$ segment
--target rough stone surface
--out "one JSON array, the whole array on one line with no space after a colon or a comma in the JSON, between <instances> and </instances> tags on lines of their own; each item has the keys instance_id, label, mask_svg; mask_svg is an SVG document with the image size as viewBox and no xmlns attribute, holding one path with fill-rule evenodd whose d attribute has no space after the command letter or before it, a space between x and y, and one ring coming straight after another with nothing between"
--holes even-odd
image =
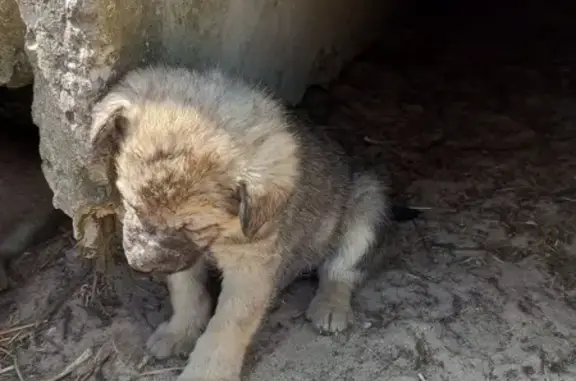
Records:
<instances>
[{"instance_id":1,"label":"rough stone surface","mask_svg":"<svg viewBox=\"0 0 576 381\"><path fill-rule=\"evenodd\" d=\"M12 87L20 87L31 83L33 79L33 73L24 50L24 39L26 27L19 15L18 8L15 0L0 0L0 85Z\"/></svg>"},{"instance_id":2,"label":"rough stone surface","mask_svg":"<svg viewBox=\"0 0 576 381\"><path fill-rule=\"evenodd\" d=\"M365 0L352 6L350 1L248 1L242 0L130 2L115 0L84 0L58 1L18 0L19 9L27 29L25 45L35 73L34 121L40 128L43 171L54 194L54 205L74 218L75 235L85 249L84 255L105 252L111 243L104 240L116 226L110 216L115 213L113 191L107 179L92 179L88 171L89 152L87 141L90 109L95 99L103 93L107 84L130 68L146 63L163 63L193 67L215 64L255 81L261 81L289 102L298 101L308 83L328 80L339 72L341 65L366 45L374 35L385 14L385 1Z\"/></svg>"}]
</instances>

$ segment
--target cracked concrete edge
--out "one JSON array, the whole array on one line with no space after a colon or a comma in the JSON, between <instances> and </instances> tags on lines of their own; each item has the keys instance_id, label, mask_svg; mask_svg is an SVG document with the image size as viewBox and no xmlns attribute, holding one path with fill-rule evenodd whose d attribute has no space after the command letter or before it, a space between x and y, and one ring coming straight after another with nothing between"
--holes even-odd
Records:
<instances>
[{"instance_id":1,"label":"cracked concrete edge","mask_svg":"<svg viewBox=\"0 0 576 381\"><path fill-rule=\"evenodd\" d=\"M27 27L25 43L27 53L34 70L34 98L32 108L33 119L40 131L40 153L42 160L42 170L50 187L54 192L53 204L73 219L74 235L78 243L78 255L87 258L108 258L115 250L114 239L117 235L115 214L117 210L113 187L108 179L102 177L95 179L91 172L90 162L91 158L87 127L91 123L90 113L93 102L100 96L109 81L125 66L137 64L128 59L120 57L120 50L125 55L131 55L131 49L123 49L125 39L117 37L123 33L111 29L138 29L130 22L111 24L107 12L115 14L128 12L126 6L117 12L112 8L117 4L107 0L92 1L40 2L33 0L18 0L20 13Z\"/></svg>"},{"instance_id":2,"label":"cracked concrete edge","mask_svg":"<svg viewBox=\"0 0 576 381\"><path fill-rule=\"evenodd\" d=\"M121 235L121 228L118 216L117 204L113 203L106 203L108 204L94 205L86 204L74 212L73 224L74 234L78 242L78 255L83 258L90 259L97 259L97 271L105 271L108 263L119 250L120 246L118 239Z\"/></svg>"}]
</instances>

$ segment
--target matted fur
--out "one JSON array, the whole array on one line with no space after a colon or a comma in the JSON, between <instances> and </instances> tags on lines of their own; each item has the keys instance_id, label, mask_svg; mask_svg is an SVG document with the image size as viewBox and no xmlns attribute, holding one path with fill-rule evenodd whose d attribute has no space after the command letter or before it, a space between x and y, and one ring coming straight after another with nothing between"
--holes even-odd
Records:
<instances>
[{"instance_id":1,"label":"matted fur","mask_svg":"<svg viewBox=\"0 0 576 381\"><path fill-rule=\"evenodd\" d=\"M387 218L386 187L376 174L366 169L355 173L349 159L335 143L289 116L281 105L265 92L215 70L199 72L163 67L153 67L129 72L94 108L91 138L95 152L109 151L115 157L116 183L124 204L124 249L129 264L140 271L161 271L169 273L168 281L174 313L171 319L161 325L148 341L150 351L160 358L183 352L191 352L188 364L178 380L239 381L246 350L276 294L303 271L318 268L320 285L307 314L318 329L335 333L345 329L353 319L350 301L352 293L364 276L363 262L376 241L377 230ZM214 316L210 317L212 303L205 288L206 264L216 265L223 273L222 290Z\"/></svg>"}]
</instances>

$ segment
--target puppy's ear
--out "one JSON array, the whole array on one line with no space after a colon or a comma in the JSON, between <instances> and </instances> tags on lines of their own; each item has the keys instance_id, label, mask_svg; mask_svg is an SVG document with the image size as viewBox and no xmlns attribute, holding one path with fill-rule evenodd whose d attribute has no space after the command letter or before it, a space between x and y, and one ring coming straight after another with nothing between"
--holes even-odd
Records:
<instances>
[{"instance_id":1,"label":"puppy's ear","mask_svg":"<svg viewBox=\"0 0 576 381\"><path fill-rule=\"evenodd\" d=\"M245 181L240 181L238 189L238 197L240 202L239 207L239 213L238 213L243 234L251 240L267 222L270 222L279 215L286 203L288 198L288 192L280 187L273 187L262 194L255 192L251 192Z\"/></svg>"},{"instance_id":2,"label":"puppy's ear","mask_svg":"<svg viewBox=\"0 0 576 381\"><path fill-rule=\"evenodd\" d=\"M129 124L128 115L132 108L132 102L124 94L118 93L109 93L99 102L94 105L92 112L92 124L90 130L90 143L93 150L100 150L104 144L117 143L118 140L122 138Z\"/></svg>"}]
</instances>

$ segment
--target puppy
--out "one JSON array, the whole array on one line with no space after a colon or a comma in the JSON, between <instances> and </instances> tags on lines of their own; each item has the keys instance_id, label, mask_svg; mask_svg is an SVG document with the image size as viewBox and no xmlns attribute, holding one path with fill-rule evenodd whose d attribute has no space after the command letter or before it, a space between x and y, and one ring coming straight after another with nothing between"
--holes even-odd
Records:
<instances>
[{"instance_id":1,"label":"puppy","mask_svg":"<svg viewBox=\"0 0 576 381\"><path fill-rule=\"evenodd\" d=\"M378 230L387 219L387 188L375 173L366 170L354 171L351 161L338 145L294 119L279 103L262 90L215 70L199 72L163 67L153 67L131 71L94 107L91 140L94 152L113 152L115 182L123 203L123 244L128 263L135 269L146 272L157 271L168 273L168 284L174 312L170 320L159 326L148 342L148 348L158 358L191 351L187 365L178 381L238 381L247 349L275 295L305 270L318 269L319 287L306 315L320 331L342 332L352 321L351 295L364 276L367 256L376 241ZM212 317L212 303L206 289L207 266L217 266L222 272L222 290Z\"/></svg>"}]
</instances>

